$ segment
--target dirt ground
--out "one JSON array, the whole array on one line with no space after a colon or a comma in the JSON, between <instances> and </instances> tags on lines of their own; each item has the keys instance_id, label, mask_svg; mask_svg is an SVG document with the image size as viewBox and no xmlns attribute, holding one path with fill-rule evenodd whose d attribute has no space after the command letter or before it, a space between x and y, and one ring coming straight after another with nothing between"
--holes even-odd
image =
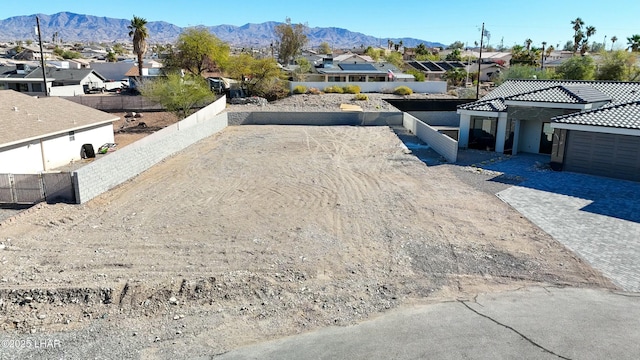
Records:
<instances>
[{"instance_id":1,"label":"dirt ground","mask_svg":"<svg viewBox=\"0 0 640 360\"><path fill-rule=\"evenodd\" d=\"M176 122L178 118L175 114L168 112L142 112L140 117L126 117L127 113L112 113L121 119L113 123L115 143L119 149L134 142L145 136L163 128Z\"/></svg>"},{"instance_id":2,"label":"dirt ground","mask_svg":"<svg viewBox=\"0 0 640 360\"><path fill-rule=\"evenodd\" d=\"M388 127L236 126L204 140L85 205L44 205L0 227L0 332L67 334L76 331L113 337L143 358L175 354L218 354L246 344L332 325L348 325L402 305L475 297L476 293L508 290L531 285L550 286L613 287L610 282L499 199L460 182L449 165L427 166L405 150L397 136Z\"/></svg>"}]
</instances>

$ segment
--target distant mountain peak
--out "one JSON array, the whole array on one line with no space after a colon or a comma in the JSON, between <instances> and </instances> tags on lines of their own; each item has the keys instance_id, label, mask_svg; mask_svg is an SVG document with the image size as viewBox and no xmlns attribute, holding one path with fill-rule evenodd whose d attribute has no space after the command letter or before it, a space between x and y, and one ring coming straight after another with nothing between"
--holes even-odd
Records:
<instances>
[{"instance_id":1,"label":"distant mountain peak","mask_svg":"<svg viewBox=\"0 0 640 360\"><path fill-rule=\"evenodd\" d=\"M64 11L52 15L38 14L11 17L0 21L0 41L9 41L35 39L34 28L37 15L40 20L41 32L45 41L51 41L54 33L63 41L68 42L82 41L87 42L130 42L127 26L131 20L77 14L72 12ZM269 21L261 23L248 23L241 26L227 25L205 26L217 37L233 46L267 47L276 39L274 29L281 22ZM332 48L348 48L364 46L386 46L387 38L383 41L379 38L337 27L313 27L308 30L309 45L316 46L323 42L327 42ZM149 43L173 43L184 29L164 21L151 21L146 24L149 31ZM427 47L444 45L437 43L412 38L390 39L395 42L403 41L404 46L413 47L423 42Z\"/></svg>"}]
</instances>

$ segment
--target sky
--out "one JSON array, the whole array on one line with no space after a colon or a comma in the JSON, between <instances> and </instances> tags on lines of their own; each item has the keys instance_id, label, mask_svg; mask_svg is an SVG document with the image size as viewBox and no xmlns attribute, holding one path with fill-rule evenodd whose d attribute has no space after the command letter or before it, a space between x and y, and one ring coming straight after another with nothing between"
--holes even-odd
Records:
<instances>
[{"instance_id":1,"label":"sky","mask_svg":"<svg viewBox=\"0 0 640 360\"><path fill-rule=\"evenodd\" d=\"M594 26L597 30L591 41L603 42L606 36L607 47L611 46L611 37L617 36L616 49L625 47L627 37L640 33L640 0L537 0L531 1L405 0L399 1L365 0L294 0L244 0L240 1L200 0L178 1L138 0L126 3L107 1L71 1L29 0L15 7L3 7L0 18L4 19L15 16L38 14L50 15L64 11L80 14L126 19L131 19L134 15L142 17L149 21L164 21L183 27L201 25L209 26L226 24L239 26L249 23L260 23L268 21L283 21L288 17L294 23L302 23L312 27L338 27L384 39L406 37L449 44L458 40L471 46L479 39L483 22L490 35L489 44L495 46L502 44L507 47L524 43L529 37L535 46L540 46L543 41L551 45L562 47L573 35L571 21L579 16L588 25Z\"/></svg>"}]
</instances>

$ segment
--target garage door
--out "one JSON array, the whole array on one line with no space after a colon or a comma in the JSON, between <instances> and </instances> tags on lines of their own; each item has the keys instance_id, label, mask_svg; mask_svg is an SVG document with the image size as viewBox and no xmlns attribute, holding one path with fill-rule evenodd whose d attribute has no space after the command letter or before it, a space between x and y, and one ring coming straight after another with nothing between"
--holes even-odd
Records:
<instances>
[{"instance_id":1,"label":"garage door","mask_svg":"<svg viewBox=\"0 0 640 360\"><path fill-rule=\"evenodd\" d=\"M565 155L564 170L569 171L636 181L640 181L640 137L624 135L619 135L598 133L569 130L567 136L567 145Z\"/></svg>"}]
</instances>

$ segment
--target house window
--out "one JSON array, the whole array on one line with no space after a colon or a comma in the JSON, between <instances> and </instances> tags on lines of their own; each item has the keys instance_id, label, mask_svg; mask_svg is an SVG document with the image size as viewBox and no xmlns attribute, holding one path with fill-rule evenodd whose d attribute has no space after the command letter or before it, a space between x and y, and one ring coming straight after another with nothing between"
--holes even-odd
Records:
<instances>
[{"instance_id":1,"label":"house window","mask_svg":"<svg viewBox=\"0 0 640 360\"><path fill-rule=\"evenodd\" d=\"M69 134L69 140L71 141L75 141L75 133L74 131L70 131Z\"/></svg>"},{"instance_id":2,"label":"house window","mask_svg":"<svg viewBox=\"0 0 640 360\"><path fill-rule=\"evenodd\" d=\"M490 151L495 151L497 120L492 118L474 118L473 121L472 126L469 131L469 148Z\"/></svg>"},{"instance_id":3,"label":"house window","mask_svg":"<svg viewBox=\"0 0 640 360\"><path fill-rule=\"evenodd\" d=\"M32 85L32 91L35 92L42 92L42 84L40 83L35 83L33 84Z\"/></svg>"}]
</instances>

